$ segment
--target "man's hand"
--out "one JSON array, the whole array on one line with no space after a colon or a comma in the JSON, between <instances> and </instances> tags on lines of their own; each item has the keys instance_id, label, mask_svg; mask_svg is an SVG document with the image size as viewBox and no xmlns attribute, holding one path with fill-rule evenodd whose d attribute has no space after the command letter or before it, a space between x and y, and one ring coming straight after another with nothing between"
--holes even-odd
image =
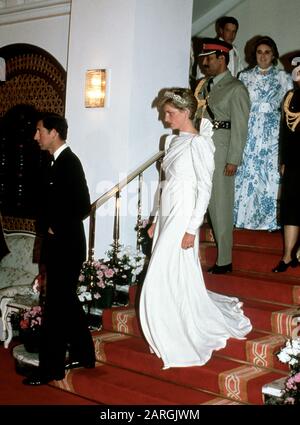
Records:
<instances>
[{"instance_id":1,"label":"man's hand","mask_svg":"<svg viewBox=\"0 0 300 425\"><path fill-rule=\"evenodd\" d=\"M234 176L236 172L237 168L237 165L233 164L229 164L227 163L224 169L224 175L227 176Z\"/></svg>"},{"instance_id":2,"label":"man's hand","mask_svg":"<svg viewBox=\"0 0 300 425\"><path fill-rule=\"evenodd\" d=\"M151 239L152 239L154 234L155 228L156 223L152 223L148 230L147 231L148 235L150 238Z\"/></svg>"},{"instance_id":3,"label":"man's hand","mask_svg":"<svg viewBox=\"0 0 300 425\"><path fill-rule=\"evenodd\" d=\"M46 289L46 274L42 273L39 273L35 278L33 282L32 288L34 293L37 294L37 293L44 294Z\"/></svg>"}]
</instances>

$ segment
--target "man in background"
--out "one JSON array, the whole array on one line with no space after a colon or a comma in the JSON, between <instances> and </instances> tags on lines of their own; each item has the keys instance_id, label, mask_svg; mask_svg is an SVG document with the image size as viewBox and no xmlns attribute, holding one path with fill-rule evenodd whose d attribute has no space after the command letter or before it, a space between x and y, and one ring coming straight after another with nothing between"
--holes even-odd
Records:
<instances>
[{"instance_id":1,"label":"man in background","mask_svg":"<svg viewBox=\"0 0 300 425\"><path fill-rule=\"evenodd\" d=\"M244 69L244 67L237 49L233 44L236 37L239 26L239 24L236 18L227 16L222 16L215 21L216 39L222 40L230 44L231 48L229 52L229 60L227 68L235 78L237 77L240 71ZM191 59L190 80L190 86L193 91L199 81L207 76L205 67L203 65L203 58L199 54L201 51L204 38L194 37L193 36L191 53L194 57Z\"/></svg>"},{"instance_id":2,"label":"man in background","mask_svg":"<svg viewBox=\"0 0 300 425\"><path fill-rule=\"evenodd\" d=\"M231 73L234 77L237 77L239 73L244 67L241 60L239 53L237 49L233 43L236 37L239 26L238 20L236 18L228 16L222 16L216 20L215 27L216 33L218 38L232 45L232 48L229 53L229 59L228 68Z\"/></svg>"},{"instance_id":3,"label":"man in background","mask_svg":"<svg viewBox=\"0 0 300 425\"><path fill-rule=\"evenodd\" d=\"M233 77L228 69L229 55L232 46L225 41L212 38L203 39L202 51L200 55L203 59L203 66L208 79L200 81L195 91L195 95L198 100L198 108L196 116L200 123L202 117L208 118L212 122L214 130L213 140L215 145L215 167L211 197L208 209L217 246L218 252L216 264L207 271L214 274L222 274L232 271L233 220L234 192L234 177L238 166L241 162L244 147L246 142L250 102L247 89L237 78Z\"/></svg>"}]
</instances>

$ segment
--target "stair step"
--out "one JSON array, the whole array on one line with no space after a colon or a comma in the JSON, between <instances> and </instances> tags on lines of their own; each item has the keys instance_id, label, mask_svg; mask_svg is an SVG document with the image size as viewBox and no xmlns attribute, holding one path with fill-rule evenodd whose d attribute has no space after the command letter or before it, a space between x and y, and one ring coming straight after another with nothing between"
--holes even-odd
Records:
<instances>
[{"instance_id":1,"label":"stair step","mask_svg":"<svg viewBox=\"0 0 300 425\"><path fill-rule=\"evenodd\" d=\"M281 257L281 252L273 249L238 246L234 246L233 251L233 258L232 258L234 270L253 271L273 274L271 271L278 263ZM210 266L214 264L217 256L217 250L215 245L210 243L204 242L200 248L200 255L202 266ZM299 266L295 268L288 268L284 275L288 276L294 276L300 278L300 268Z\"/></svg>"},{"instance_id":2,"label":"stair step","mask_svg":"<svg viewBox=\"0 0 300 425\"><path fill-rule=\"evenodd\" d=\"M289 371L287 365L280 362L274 354L285 344L286 337L279 335L267 334L254 330L248 334L246 339L242 340L231 338L228 339L226 347L216 352L216 354L236 359L242 361L247 361L260 367L271 368L285 371ZM111 336L112 342L115 337L118 341L121 334L112 331ZM122 334L122 340L127 340L131 335ZM142 338L141 334L139 334L134 337ZM105 330L103 332L109 332L109 330Z\"/></svg>"},{"instance_id":3,"label":"stair step","mask_svg":"<svg viewBox=\"0 0 300 425\"><path fill-rule=\"evenodd\" d=\"M276 354L285 344L286 340L282 335L265 335L258 338L251 338L247 339L246 344L246 350L247 360L252 363L260 367L272 368L289 372L289 368L287 364L280 362Z\"/></svg>"},{"instance_id":4,"label":"stair step","mask_svg":"<svg viewBox=\"0 0 300 425\"><path fill-rule=\"evenodd\" d=\"M89 370L82 368L70 370L63 381L53 381L51 385L90 399L100 403L111 405L187 405L212 404L215 400L219 405L221 397L216 400L216 395L208 394L199 390L169 382L117 367L100 362L97 362L95 369Z\"/></svg>"},{"instance_id":5,"label":"stair step","mask_svg":"<svg viewBox=\"0 0 300 425\"><path fill-rule=\"evenodd\" d=\"M209 290L230 296L236 296L242 301L245 315L249 317L254 329L245 340L229 339L225 348L215 352L208 363L200 367L162 369L162 361L149 351L148 345L143 338L138 319L138 302L141 286L136 285L129 288L130 306L121 308L114 308L103 312L103 330L94 336L97 356L97 360L111 367L133 373L184 388L211 392L209 400L201 401L202 404L263 403L262 390L263 385L287 375L289 371L287 365L279 362L276 354L285 343L287 337L293 336L296 331L300 313L300 267L293 269L289 268L285 273L275 274L270 271L278 262L282 253L282 232L255 231L235 229L233 233L234 240L233 257L234 272L223 275L212 275L205 272L206 268L214 264L217 252L210 227L204 224L200 232L200 253L206 286ZM154 394L146 394L142 393L142 397L152 397Z\"/></svg>"},{"instance_id":6,"label":"stair step","mask_svg":"<svg viewBox=\"0 0 300 425\"><path fill-rule=\"evenodd\" d=\"M234 271L233 273L229 273L222 275L211 274L204 272L204 278L207 289L231 296L255 298L259 297L262 300L264 300L293 305L295 304L300 305L300 279L286 275L285 273L272 274L252 272Z\"/></svg>"},{"instance_id":7,"label":"stair step","mask_svg":"<svg viewBox=\"0 0 300 425\"><path fill-rule=\"evenodd\" d=\"M128 307L118 307L110 309L103 310L102 317L102 329L109 331L114 331L119 333L123 333L129 335L141 336L142 333L139 322L136 316L138 310L134 307L130 306Z\"/></svg>"},{"instance_id":8,"label":"stair step","mask_svg":"<svg viewBox=\"0 0 300 425\"><path fill-rule=\"evenodd\" d=\"M258 404L262 404L262 398L261 389L264 384L283 376L281 373L273 372L251 365L244 365L234 360L213 356L208 363L201 367L175 368L162 370L162 361L149 351L147 345L142 338L135 337L102 331L95 337L95 342L97 357L97 361L106 362L122 368L130 369L143 374L177 384L194 388L205 389L240 402L246 402Z\"/></svg>"},{"instance_id":9,"label":"stair step","mask_svg":"<svg viewBox=\"0 0 300 425\"><path fill-rule=\"evenodd\" d=\"M243 309L245 314L251 321L253 328L286 336L291 336L297 327L298 321L297 317L300 317L300 309L296 306L289 307L273 303L264 302L259 300L244 299L240 297L241 301L243 301ZM142 336L142 333L139 322L136 316L136 309L133 307L125 307L121 308L117 308L104 310L102 318L103 330L112 331L129 335Z\"/></svg>"},{"instance_id":10,"label":"stair step","mask_svg":"<svg viewBox=\"0 0 300 425\"><path fill-rule=\"evenodd\" d=\"M250 318L253 328L283 335L287 337L291 337L297 328L298 320L300 312L298 307L291 307L289 308L270 303L253 300L244 300L243 310L246 316Z\"/></svg>"},{"instance_id":11,"label":"stair step","mask_svg":"<svg viewBox=\"0 0 300 425\"><path fill-rule=\"evenodd\" d=\"M269 248L271 247L280 251L282 251L283 245L283 240L281 231L270 232L266 231L241 229L234 229L233 234L233 244L264 248ZM214 242L213 232L211 228L207 223L201 227L200 232L200 242Z\"/></svg>"},{"instance_id":12,"label":"stair step","mask_svg":"<svg viewBox=\"0 0 300 425\"><path fill-rule=\"evenodd\" d=\"M142 284L134 284L129 287L129 306L137 306L139 305L139 301L140 293L142 288Z\"/></svg>"},{"instance_id":13,"label":"stair step","mask_svg":"<svg viewBox=\"0 0 300 425\"><path fill-rule=\"evenodd\" d=\"M242 361L246 361L257 366L271 369L275 369L288 372L288 366L280 362L275 354L286 343L286 338L280 335L267 334L254 330L247 335L247 339L243 340L239 340L230 338L227 343L226 347L214 354L217 356L225 356Z\"/></svg>"}]
</instances>

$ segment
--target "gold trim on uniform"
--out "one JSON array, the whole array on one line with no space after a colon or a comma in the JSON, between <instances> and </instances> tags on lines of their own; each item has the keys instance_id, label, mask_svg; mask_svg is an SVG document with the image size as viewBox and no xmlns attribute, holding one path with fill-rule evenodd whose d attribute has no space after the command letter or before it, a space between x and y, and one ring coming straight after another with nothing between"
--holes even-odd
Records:
<instances>
[{"instance_id":1,"label":"gold trim on uniform","mask_svg":"<svg viewBox=\"0 0 300 425\"><path fill-rule=\"evenodd\" d=\"M294 94L293 92L289 92L284 102L284 111L286 115L286 122L289 129L294 132L297 126L300 122L300 112L291 112L290 109L289 110L291 100Z\"/></svg>"}]
</instances>

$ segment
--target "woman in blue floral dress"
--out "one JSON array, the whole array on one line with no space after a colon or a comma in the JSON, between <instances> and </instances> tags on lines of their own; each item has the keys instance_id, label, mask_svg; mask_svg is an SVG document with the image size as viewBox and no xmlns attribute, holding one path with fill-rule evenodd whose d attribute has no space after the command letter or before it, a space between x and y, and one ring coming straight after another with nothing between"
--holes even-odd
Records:
<instances>
[{"instance_id":1,"label":"woman in blue floral dress","mask_svg":"<svg viewBox=\"0 0 300 425\"><path fill-rule=\"evenodd\" d=\"M235 182L235 192L234 223L236 227L249 229L274 231L279 228L278 222L277 211L279 184L280 179L278 163L278 143L282 101L287 91L293 88L292 77L284 71L276 68L277 61L279 56L276 44L270 37L265 36L258 39L255 45L256 65L253 69L242 72L239 77L249 91L251 106L248 125L248 134L243 156L243 161L237 172Z\"/></svg>"}]
</instances>

